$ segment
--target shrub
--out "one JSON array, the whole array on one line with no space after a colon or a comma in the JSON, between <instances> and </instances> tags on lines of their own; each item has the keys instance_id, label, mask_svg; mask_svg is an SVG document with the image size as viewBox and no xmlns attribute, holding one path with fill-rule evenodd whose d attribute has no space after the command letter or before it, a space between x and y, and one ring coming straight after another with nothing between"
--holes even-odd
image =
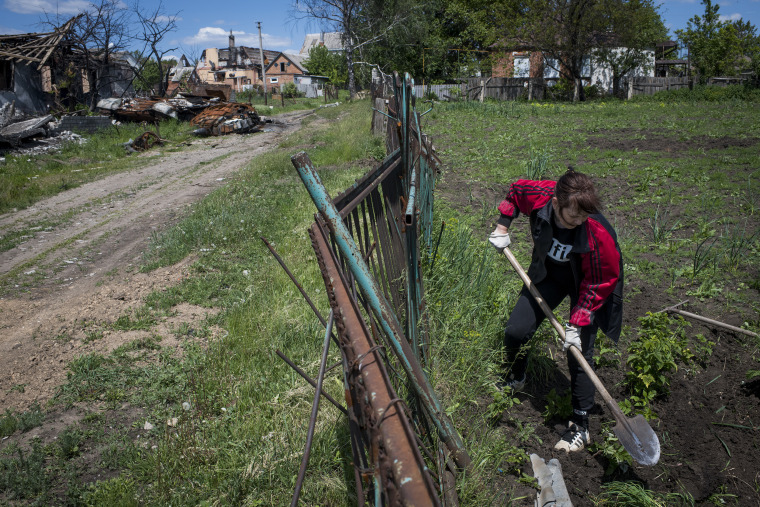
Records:
<instances>
[{"instance_id":1,"label":"shrub","mask_svg":"<svg viewBox=\"0 0 760 507\"><path fill-rule=\"evenodd\" d=\"M294 98L301 97L303 94L300 92L295 84L291 82L288 82L283 85L281 89L283 95L288 98Z\"/></svg>"}]
</instances>

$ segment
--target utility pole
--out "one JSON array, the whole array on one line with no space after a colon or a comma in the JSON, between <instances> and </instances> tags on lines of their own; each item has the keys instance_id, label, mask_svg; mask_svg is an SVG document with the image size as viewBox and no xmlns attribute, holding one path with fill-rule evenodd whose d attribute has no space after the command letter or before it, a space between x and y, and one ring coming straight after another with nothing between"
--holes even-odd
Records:
<instances>
[{"instance_id":1,"label":"utility pole","mask_svg":"<svg viewBox=\"0 0 760 507\"><path fill-rule=\"evenodd\" d=\"M261 30L261 22L257 22L259 34L259 47L261 67L262 75L262 79L264 87L264 95L265 105L267 105L267 88L265 68L262 39Z\"/></svg>"}]
</instances>

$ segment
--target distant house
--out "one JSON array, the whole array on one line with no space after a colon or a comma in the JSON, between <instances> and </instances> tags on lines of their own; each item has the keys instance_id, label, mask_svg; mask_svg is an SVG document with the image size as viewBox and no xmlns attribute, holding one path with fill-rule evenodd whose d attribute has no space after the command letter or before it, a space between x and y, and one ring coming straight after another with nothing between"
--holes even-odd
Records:
<instances>
[{"instance_id":1,"label":"distant house","mask_svg":"<svg viewBox=\"0 0 760 507\"><path fill-rule=\"evenodd\" d=\"M266 77L269 89L281 88L285 83L294 83L297 76L301 76L308 73L302 63L305 59L304 55L296 54L279 53L266 69Z\"/></svg>"},{"instance_id":2,"label":"distant house","mask_svg":"<svg viewBox=\"0 0 760 507\"><path fill-rule=\"evenodd\" d=\"M516 45L503 53L502 57L497 59L493 67L493 77L543 78L550 85L554 84L564 75L569 74L557 60L546 57L543 52L526 46ZM611 68L591 55L583 57L583 63L581 73L584 86L595 84L602 92L611 92L613 88L613 72ZM629 76L654 76L655 58L654 50L646 51L647 63L628 73ZM626 51L626 48L616 48L612 47L611 51L620 53Z\"/></svg>"},{"instance_id":3,"label":"distant house","mask_svg":"<svg viewBox=\"0 0 760 507\"><path fill-rule=\"evenodd\" d=\"M312 48L319 46L325 46L330 52L340 52L344 50L341 32L319 32L321 33L307 34L299 54L307 56Z\"/></svg>"},{"instance_id":4,"label":"distant house","mask_svg":"<svg viewBox=\"0 0 760 507\"><path fill-rule=\"evenodd\" d=\"M262 69L266 72L266 66L270 65L280 53L275 51L263 50L264 61L262 65L259 49L242 46L235 46L235 36L230 32L228 48L208 48L204 50L196 67L197 74L202 83L215 84L225 84L231 86L233 91L241 91L249 89L256 85L263 86L262 75Z\"/></svg>"}]
</instances>

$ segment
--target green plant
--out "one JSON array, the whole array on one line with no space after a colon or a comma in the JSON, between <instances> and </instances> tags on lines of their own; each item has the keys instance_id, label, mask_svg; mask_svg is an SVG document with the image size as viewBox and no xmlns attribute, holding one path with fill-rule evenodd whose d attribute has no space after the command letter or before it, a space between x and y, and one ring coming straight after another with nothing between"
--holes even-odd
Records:
<instances>
[{"instance_id":1,"label":"green plant","mask_svg":"<svg viewBox=\"0 0 760 507\"><path fill-rule=\"evenodd\" d=\"M707 267L711 265L715 266L716 262L716 255L712 250L717 241L717 238L706 238L697 244L692 259L692 277L695 277ZM713 240L707 245L707 242L711 239Z\"/></svg>"},{"instance_id":2,"label":"green plant","mask_svg":"<svg viewBox=\"0 0 760 507\"><path fill-rule=\"evenodd\" d=\"M542 415L546 423L553 419L557 419L565 421L569 419L573 411L572 406L571 393L567 392L564 396L559 396L554 388L547 394L546 402L548 402Z\"/></svg>"},{"instance_id":3,"label":"green plant","mask_svg":"<svg viewBox=\"0 0 760 507\"><path fill-rule=\"evenodd\" d=\"M292 98L301 97L303 94L299 91L297 86L293 82L288 82L283 85L281 89L281 93L288 98Z\"/></svg>"},{"instance_id":4,"label":"green plant","mask_svg":"<svg viewBox=\"0 0 760 507\"><path fill-rule=\"evenodd\" d=\"M596 347L599 354L594 356L594 363L597 368L610 367L615 368L619 367L621 360L621 353L616 344L604 335L602 334L596 338Z\"/></svg>"},{"instance_id":5,"label":"green plant","mask_svg":"<svg viewBox=\"0 0 760 507\"><path fill-rule=\"evenodd\" d=\"M531 147L529 158L530 159L523 163L524 167L525 177L531 180L539 180L543 179L547 173L550 160L551 160L550 154L544 150L540 151Z\"/></svg>"},{"instance_id":6,"label":"green plant","mask_svg":"<svg viewBox=\"0 0 760 507\"><path fill-rule=\"evenodd\" d=\"M49 486L49 481L45 468L45 461L46 455L39 439L33 439L31 443L31 452L26 452L19 446L14 444L4 452L10 457L0 456L0 489L11 499L37 499L44 504Z\"/></svg>"},{"instance_id":7,"label":"green plant","mask_svg":"<svg viewBox=\"0 0 760 507\"><path fill-rule=\"evenodd\" d=\"M687 346L683 319L679 318L674 322L665 312L655 313L648 312L646 316L640 318L641 328L641 336L628 346L627 369L625 383L631 395L620 407L629 412L636 408L642 410L647 418L652 418L654 414L649 405L658 395L667 394L670 382L669 374L677 371L677 360L690 360L693 356ZM675 323L675 330L669 327Z\"/></svg>"},{"instance_id":8,"label":"green plant","mask_svg":"<svg viewBox=\"0 0 760 507\"><path fill-rule=\"evenodd\" d=\"M601 439L592 442L589 446L590 452L600 455L607 460L607 465L605 469L605 475L610 476L617 471L624 473L633 465L633 460L629 453L622 446L610 428L611 423L606 423L602 428L600 433Z\"/></svg>"},{"instance_id":9,"label":"green plant","mask_svg":"<svg viewBox=\"0 0 760 507\"><path fill-rule=\"evenodd\" d=\"M532 439L536 441L539 445L543 443L542 439L536 434L536 429L534 425L517 420L515 422L516 429L515 436L520 442L527 443Z\"/></svg>"},{"instance_id":10,"label":"green plant","mask_svg":"<svg viewBox=\"0 0 760 507\"><path fill-rule=\"evenodd\" d=\"M491 423L497 423L501 418L503 413L510 410L515 406L521 403L511 388L506 388L503 390L495 390L493 397L493 402L489 404L486 410L486 416Z\"/></svg>"},{"instance_id":11,"label":"green plant","mask_svg":"<svg viewBox=\"0 0 760 507\"><path fill-rule=\"evenodd\" d=\"M745 259L748 253L758 236L758 232L748 235L746 221L740 232L738 226L730 230L727 225L723 238L724 257L728 265L729 269L735 272L738 268L741 261Z\"/></svg>"},{"instance_id":12,"label":"green plant","mask_svg":"<svg viewBox=\"0 0 760 507\"><path fill-rule=\"evenodd\" d=\"M680 221L671 219L670 214L670 208L661 209L658 203L653 214L649 220L649 225L652 232L652 237L655 244L659 244L669 239L672 234L680 225Z\"/></svg>"},{"instance_id":13,"label":"green plant","mask_svg":"<svg viewBox=\"0 0 760 507\"><path fill-rule=\"evenodd\" d=\"M637 482L625 481L615 481L607 483L601 485L602 492L591 500L595 506L636 507L667 507L680 505L689 506L694 506L694 501L690 494L673 493L661 494L645 489L643 485Z\"/></svg>"}]
</instances>

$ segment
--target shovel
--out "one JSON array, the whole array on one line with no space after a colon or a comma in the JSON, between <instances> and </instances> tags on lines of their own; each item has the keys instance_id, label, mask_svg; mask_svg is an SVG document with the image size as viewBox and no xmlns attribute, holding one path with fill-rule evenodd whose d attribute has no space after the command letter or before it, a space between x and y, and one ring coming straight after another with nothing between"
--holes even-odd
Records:
<instances>
[{"instance_id":1,"label":"shovel","mask_svg":"<svg viewBox=\"0 0 760 507\"><path fill-rule=\"evenodd\" d=\"M592 381L596 389L601 395L617 422L612 430L622 445L635 461L642 465L654 465L658 462L660 454L660 447L658 438L644 417L639 414L634 417L628 418L623 414L616 401L612 398L577 347L572 346L569 350ZM508 247L502 251L533 296L557 332L564 343L565 333L564 327L558 321Z\"/></svg>"}]
</instances>

